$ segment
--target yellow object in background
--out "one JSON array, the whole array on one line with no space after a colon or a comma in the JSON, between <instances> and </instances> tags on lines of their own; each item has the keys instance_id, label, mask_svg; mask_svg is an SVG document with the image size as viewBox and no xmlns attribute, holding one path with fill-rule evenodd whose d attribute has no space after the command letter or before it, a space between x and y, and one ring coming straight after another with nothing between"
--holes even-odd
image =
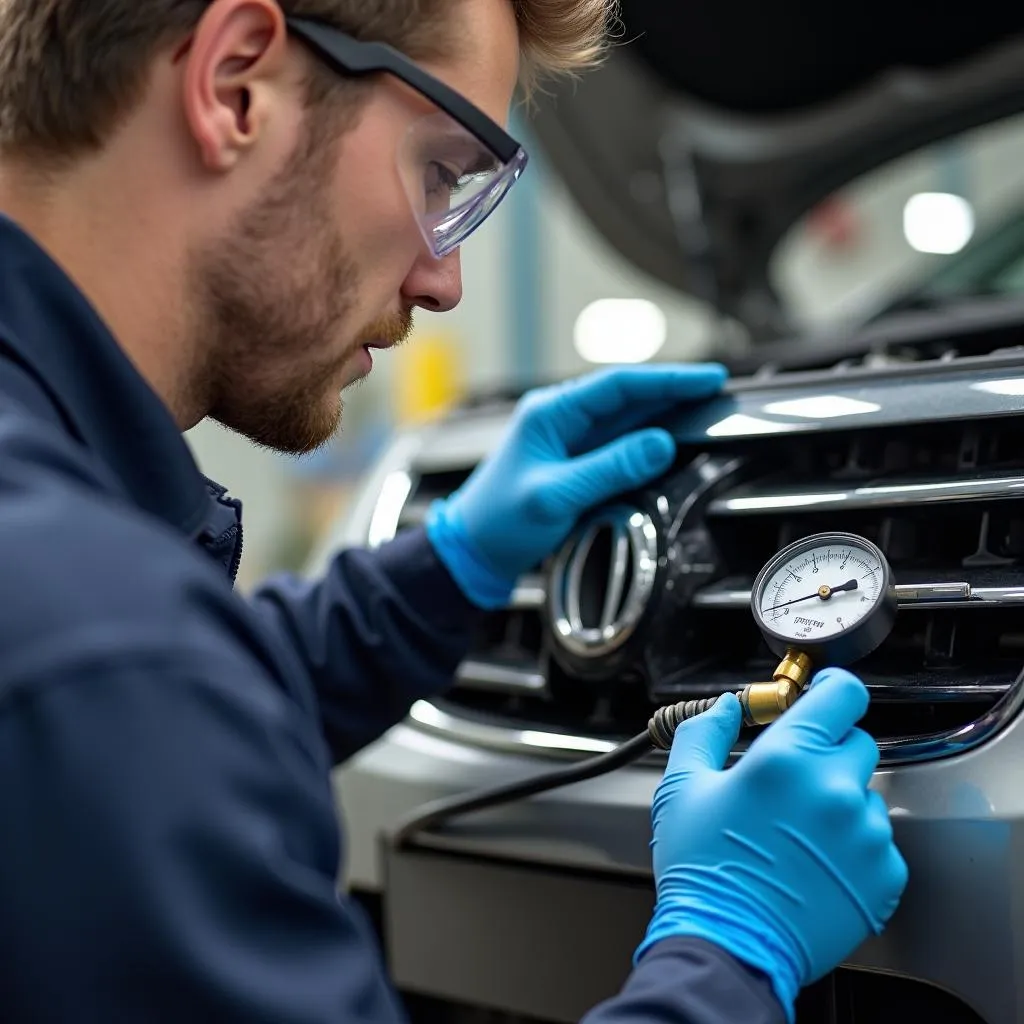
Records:
<instances>
[{"instance_id":1,"label":"yellow object in background","mask_svg":"<svg viewBox=\"0 0 1024 1024\"><path fill-rule=\"evenodd\" d=\"M464 388L460 358L460 346L451 334L432 333L413 336L403 348L394 364L395 395L394 414L397 425L406 425L435 419L446 411L464 395Z\"/></svg>"}]
</instances>

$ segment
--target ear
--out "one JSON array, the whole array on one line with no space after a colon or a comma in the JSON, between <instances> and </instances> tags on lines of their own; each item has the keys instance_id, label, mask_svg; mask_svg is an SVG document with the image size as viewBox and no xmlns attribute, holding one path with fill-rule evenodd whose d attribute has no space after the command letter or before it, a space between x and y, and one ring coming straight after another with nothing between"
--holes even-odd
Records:
<instances>
[{"instance_id":1,"label":"ear","mask_svg":"<svg viewBox=\"0 0 1024 1024\"><path fill-rule=\"evenodd\" d=\"M274 93L284 88L288 35L282 12L273 0L213 0L199 21L184 55L183 96L184 114L204 165L213 171L229 170L257 140L269 114Z\"/></svg>"}]
</instances>

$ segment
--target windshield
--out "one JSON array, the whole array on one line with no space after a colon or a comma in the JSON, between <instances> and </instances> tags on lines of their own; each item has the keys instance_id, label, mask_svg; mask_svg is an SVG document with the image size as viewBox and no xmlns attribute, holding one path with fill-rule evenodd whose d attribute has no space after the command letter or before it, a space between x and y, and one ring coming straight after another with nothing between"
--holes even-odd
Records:
<instances>
[{"instance_id":1,"label":"windshield","mask_svg":"<svg viewBox=\"0 0 1024 1024\"><path fill-rule=\"evenodd\" d=\"M918 150L857 179L836 192L796 224L777 249L771 268L773 282L796 325L807 329L862 323L899 311L932 308L943 303L986 296L1024 294L1024 115L1019 115Z\"/></svg>"}]
</instances>

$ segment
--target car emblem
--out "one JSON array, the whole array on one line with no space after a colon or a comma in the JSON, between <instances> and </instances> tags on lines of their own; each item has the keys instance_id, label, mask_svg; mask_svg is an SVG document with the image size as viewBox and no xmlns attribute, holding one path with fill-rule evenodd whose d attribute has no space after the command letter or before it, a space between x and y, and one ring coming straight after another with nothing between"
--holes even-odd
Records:
<instances>
[{"instance_id":1,"label":"car emblem","mask_svg":"<svg viewBox=\"0 0 1024 1024\"><path fill-rule=\"evenodd\" d=\"M636 509L617 507L600 511L570 537L557 556L549 580L549 613L556 641L569 652L587 658L596 658L614 651L625 642L634 631L647 605L653 590L658 558L657 530L650 516Z\"/></svg>"}]
</instances>

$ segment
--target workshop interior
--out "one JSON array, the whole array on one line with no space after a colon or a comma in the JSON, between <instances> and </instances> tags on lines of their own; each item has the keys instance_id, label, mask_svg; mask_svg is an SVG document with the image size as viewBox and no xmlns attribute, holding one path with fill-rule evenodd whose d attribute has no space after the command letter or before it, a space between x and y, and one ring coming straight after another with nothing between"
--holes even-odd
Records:
<instances>
[{"instance_id":1,"label":"workshop interior","mask_svg":"<svg viewBox=\"0 0 1024 1024\"><path fill-rule=\"evenodd\" d=\"M447 315L418 315L413 335L346 398L344 428L328 448L300 458L279 457L207 423L187 435L206 474L230 480L248 515L243 588L280 568L315 574L341 545L378 545L423 522L431 503L453 492L497 444L523 391L605 366L649 362L720 360L731 374L721 395L660 418L679 446L666 476L589 514L552 557L521 578L507 606L488 613L447 694L415 705L406 721L337 770L338 809L347 829L344 887L370 911L390 973L416 1021L504 1024L574 1021L621 987L654 903L650 863L650 804L676 727L733 692L745 722L733 758L800 698L817 668L849 666L872 693L864 724L882 750L873 785L885 798L912 881L889 928L799 997L796 1024L1015 1024L1024 1010L1024 723L1024 11L988 0L948 8L872 3L842 10L795 3L624 0L615 44L601 69L549 87L513 119L532 156L527 174L462 255L465 300Z\"/></svg>"}]
</instances>

